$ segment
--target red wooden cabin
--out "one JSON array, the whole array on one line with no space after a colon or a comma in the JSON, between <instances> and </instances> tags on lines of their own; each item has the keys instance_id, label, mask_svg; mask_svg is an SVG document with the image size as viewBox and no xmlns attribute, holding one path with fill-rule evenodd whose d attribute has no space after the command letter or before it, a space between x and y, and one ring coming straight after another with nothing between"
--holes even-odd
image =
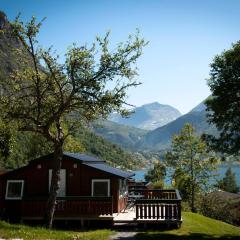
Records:
<instances>
[{"instance_id":1,"label":"red wooden cabin","mask_svg":"<svg viewBox=\"0 0 240 240\"><path fill-rule=\"evenodd\" d=\"M111 167L102 160L94 157L82 154L64 153L61 172L61 176L60 189L58 193L57 203L55 215L55 219L71 220L74 219L82 220L87 219L100 219L111 220L114 213L118 213L126 207L127 201L127 179L134 174ZM49 188L52 170L52 166L53 154L51 154L32 161L26 166L0 175L0 209L2 216L11 220L38 219L43 219L45 208L49 192Z\"/></svg>"}]
</instances>

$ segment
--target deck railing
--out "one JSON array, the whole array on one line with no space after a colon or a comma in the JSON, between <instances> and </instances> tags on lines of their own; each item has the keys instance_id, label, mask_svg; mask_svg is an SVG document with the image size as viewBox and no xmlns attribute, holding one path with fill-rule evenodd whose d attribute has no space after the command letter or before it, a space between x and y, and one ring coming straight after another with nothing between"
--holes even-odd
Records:
<instances>
[{"instance_id":1,"label":"deck railing","mask_svg":"<svg viewBox=\"0 0 240 240\"><path fill-rule=\"evenodd\" d=\"M178 190L167 190L151 189L153 190L145 189L135 189L131 191L129 191L129 194L133 193L133 194L137 195L141 195L143 199L180 199L180 196Z\"/></svg>"},{"instance_id":2,"label":"deck railing","mask_svg":"<svg viewBox=\"0 0 240 240\"><path fill-rule=\"evenodd\" d=\"M83 197L61 197L57 198L57 203L55 213L55 218L60 218L69 217L67 218L76 217L89 216L110 215L110 217L113 213L113 204L112 197L97 197L85 196ZM43 217L46 209L46 199L37 199L30 198L22 200L21 211L23 217L39 217L39 218Z\"/></svg>"},{"instance_id":3,"label":"deck railing","mask_svg":"<svg viewBox=\"0 0 240 240\"><path fill-rule=\"evenodd\" d=\"M181 221L181 198L178 190L134 190L135 194L139 193L138 194L142 197L135 201L136 213L136 219L139 220L162 220L169 221L167 220L174 221Z\"/></svg>"}]
</instances>

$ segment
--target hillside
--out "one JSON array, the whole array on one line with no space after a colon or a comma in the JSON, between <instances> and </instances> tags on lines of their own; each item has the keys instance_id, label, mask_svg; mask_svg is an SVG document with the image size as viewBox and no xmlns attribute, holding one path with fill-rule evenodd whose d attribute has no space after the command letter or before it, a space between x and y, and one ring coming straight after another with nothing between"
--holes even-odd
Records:
<instances>
[{"instance_id":1,"label":"hillside","mask_svg":"<svg viewBox=\"0 0 240 240\"><path fill-rule=\"evenodd\" d=\"M141 168L145 166L147 161L141 154L133 153L129 151L124 150L120 147L117 145L110 142L99 136L98 136L87 129L81 129L76 133L75 137L83 146L85 149L84 153L85 152L89 154L92 154L101 158L105 160L111 165L115 167L121 167L127 169L137 169Z\"/></svg>"},{"instance_id":2,"label":"hillside","mask_svg":"<svg viewBox=\"0 0 240 240\"><path fill-rule=\"evenodd\" d=\"M99 135L113 143L117 144L123 148L132 150L137 151L160 151L165 150L170 147L172 137L174 134L178 134L183 127L185 123L191 123L194 127L196 129L196 133L200 135L206 133L216 135L217 131L215 127L207 122L206 111L206 107L203 101L195 107L188 113L179 117L173 121L163 126L158 128L151 131L148 131L133 127L117 123L110 121L102 121L97 124L93 124L93 131L98 135Z\"/></svg>"},{"instance_id":3,"label":"hillside","mask_svg":"<svg viewBox=\"0 0 240 240\"><path fill-rule=\"evenodd\" d=\"M136 142L140 141L143 137L148 131L141 129L116 123L111 121L99 121L98 122L93 124L93 130L97 135L102 136L102 137L110 142L117 144L122 147L128 149L134 149L135 147Z\"/></svg>"},{"instance_id":4,"label":"hillside","mask_svg":"<svg viewBox=\"0 0 240 240\"><path fill-rule=\"evenodd\" d=\"M134 113L133 113L127 118L122 118L119 114L115 113L112 114L109 118L109 120L117 123L147 130L152 130L162 126L174 120L180 116L181 116L181 113L176 109L171 106L167 105L159 104L158 102L154 102L154 103L147 104L140 107L135 107L137 108L133 109Z\"/></svg>"},{"instance_id":5,"label":"hillside","mask_svg":"<svg viewBox=\"0 0 240 240\"><path fill-rule=\"evenodd\" d=\"M224 239L232 240L236 240L240 238L240 228L228 224L223 222L206 217L196 213L184 212L183 215L183 223L181 228L177 230L161 230L151 231L144 232L137 234L136 239L143 240L157 240L161 239L166 240L173 240L177 239L184 240L200 240L213 239L226 240Z\"/></svg>"},{"instance_id":6,"label":"hillside","mask_svg":"<svg viewBox=\"0 0 240 240\"><path fill-rule=\"evenodd\" d=\"M148 133L135 145L139 149L162 150L168 149L171 143L171 139L174 134L178 134L186 122L187 123L191 123L196 130L196 133L200 135L201 134L206 133L213 134L217 134L217 131L215 127L207 122L205 107L206 106L202 103L201 103L188 113L167 124Z\"/></svg>"},{"instance_id":7,"label":"hillside","mask_svg":"<svg viewBox=\"0 0 240 240\"><path fill-rule=\"evenodd\" d=\"M22 51L23 48L21 43L14 37L12 36L11 31L11 26L7 19L6 15L2 12L0 10L0 80L4 77L5 77L15 69L19 68L19 62L17 58L16 60L16 50L21 51L23 55L28 56L28 53Z\"/></svg>"}]
</instances>

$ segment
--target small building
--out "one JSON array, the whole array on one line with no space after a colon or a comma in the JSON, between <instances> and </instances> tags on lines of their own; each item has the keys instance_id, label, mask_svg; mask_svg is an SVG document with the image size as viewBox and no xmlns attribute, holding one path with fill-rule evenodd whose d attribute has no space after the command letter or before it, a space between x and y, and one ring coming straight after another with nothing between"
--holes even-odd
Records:
<instances>
[{"instance_id":1,"label":"small building","mask_svg":"<svg viewBox=\"0 0 240 240\"><path fill-rule=\"evenodd\" d=\"M55 219L66 220L100 220L112 220L114 213L118 213L126 208L127 200L127 180L135 174L111 167L104 161L98 158L82 154L68 153L64 153L62 162L60 187L57 198L57 202L55 214ZM2 216L10 220L18 221L23 220L42 220L45 212L46 202L48 198L52 172L53 164L53 154L50 154L31 161L28 165L15 170L9 171L0 175L0 209Z\"/></svg>"}]
</instances>

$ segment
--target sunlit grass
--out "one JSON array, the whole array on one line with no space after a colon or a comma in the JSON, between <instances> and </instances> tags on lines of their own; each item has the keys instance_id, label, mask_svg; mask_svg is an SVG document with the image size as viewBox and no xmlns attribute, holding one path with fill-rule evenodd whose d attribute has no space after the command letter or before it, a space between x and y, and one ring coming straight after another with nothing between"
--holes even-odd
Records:
<instances>
[{"instance_id":1,"label":"sunlit grass","mask_svg":"<svg viewBox=\"0 0 240 240\"><path fill-rule=\"evenodd\" d=\"M158 231L160 230L151 231L151 230L137 234L137 239L160 240L169 240L180 239L188 240L219 239L223 240L226 239L240 239L240 228L231 225L226 223L209 218L205 217L201 215L188 212L184 212L183 215L183 223L180 229L177 229L165 231Z\"/></svg>"},{"instance_id":2,"label":"sunlit grass","mask_svg":"<svg viewBox=\"0 0 240 240\"><path fill-rule=\"evenodd\" d=\"M84 240L105 240L109 239L109 236L114 233L113 232L109 230L104 230L78 231L74 231L52 230L48 230L44 228L38 227L30 227L25 225L15 224L11 224L1 221L0 222L0 238L20 238L28 240L37 239L41 240L48 239L59 239L59 240L63 239Z\"/></svg>"}]
</instances>

